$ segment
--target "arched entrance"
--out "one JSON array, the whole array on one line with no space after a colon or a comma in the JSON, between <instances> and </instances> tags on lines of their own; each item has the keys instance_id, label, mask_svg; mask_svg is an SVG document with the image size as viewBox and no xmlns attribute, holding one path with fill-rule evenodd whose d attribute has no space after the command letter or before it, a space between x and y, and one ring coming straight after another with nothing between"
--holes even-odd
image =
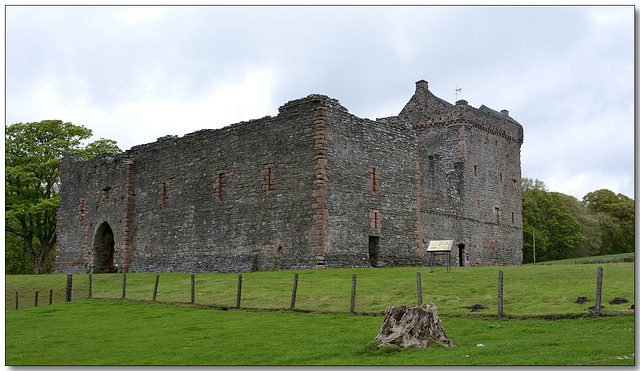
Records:
<instances>
[{"instance_id":1,"label":"arched entrance","mask_svg":"<svg viewBox=\"0 0 640 371\"><path fill-rule=\"evenodd\" d=\"M95 236L93 251L92 269L93 273L115 273L116 271L114 264L115 245L113 232L108 223L104 222L98 229Z\"/></svg>"}]
</instances>

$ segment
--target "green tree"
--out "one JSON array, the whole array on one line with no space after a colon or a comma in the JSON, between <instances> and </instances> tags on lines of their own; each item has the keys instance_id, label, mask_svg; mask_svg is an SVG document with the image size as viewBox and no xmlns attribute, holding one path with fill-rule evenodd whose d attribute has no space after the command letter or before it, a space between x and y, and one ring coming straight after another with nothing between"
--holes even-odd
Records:
<instances>
[{"instance_id":1,"label":"green tree","mask_svg":"<svg viewBox=\"0 0 640 371\"><path fill-rule=\"evenodd\" d=\"M578 199L572 196L560 193L558 193L560 200L566 205L570 212L579 222L581 226L580 232L585 236L586 240L584 246L571 249L566 258L572 258L599 255L602 243L599 218L594 213L589 211Z\"/></svg>"},{"instance_id":2,"label":"green tree","mask_svg":"<svg viewBox=\"0 0 640 371\"><path fill-rule=\"evenodd\" d=\"M535 261L541 261L556 260L566 258L569 252L574 248L584 246L586 239L580 232L581 225L561 200L561 196L557 193L547 191L547 187L542 181L525 178L523 182L523 259L525 263L533 263L533 236L535 232Z\"/></svg>"},{"instance_id":3,"label":"green tree","mask_svg":"<svg viewBox=\"0 0 640 371\"><path fill-rule=\"evenodd\" d=\"M23 254L32 264L31 274L45 273L46 261L50 259L57 241L56 230L59 195L59 166L62 155L68 151L74 151L86 158L102 152L121 152L114 140L100 139L85 146L81 142L91 137L92 133L90 129L59 120L45 120L40 122L18 123L5 127L5 244L10 247L15 245L15 238L21 240ZM10 264L14 268L18 267L18 259ZM7 258L14 252L5 248Z\"/></svg>"},{"instance_id":4,"label":"green tree","mask_svg":"<svg viewBox=\"0 0 640 371\"><path fill-rule=\"evenodd\" d=\"M635 204L634 200L622 194L617 194L607 189L601 189L590 193L583 197L582 203L586 208L594 213L600 221L602 245L601 250L601 254L612 254L630 252L635 251Z\"/></svg>"}]
</instances>

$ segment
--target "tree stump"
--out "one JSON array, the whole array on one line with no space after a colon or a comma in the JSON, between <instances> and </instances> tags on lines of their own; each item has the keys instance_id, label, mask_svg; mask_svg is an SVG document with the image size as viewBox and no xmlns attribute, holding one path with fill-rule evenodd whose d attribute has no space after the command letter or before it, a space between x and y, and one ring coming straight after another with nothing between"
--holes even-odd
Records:
<instances>
[{"instance_id":1,"label":"tree stump","mask_svg":"<svg viewBox=\"0 0 640 371\"><path fill-rule=\"evenodd\" d=\"M428 347L430 340L448 347L455 345L448 337L442 326L436 307L434 303L418 306L412 306L400 305L388 307L385 313L385 317L379 328L379 332L373 341L380 342L378 348L389 345L396 344L404 348L410 347L423 348Z\"/></svg>"}]
</instances>

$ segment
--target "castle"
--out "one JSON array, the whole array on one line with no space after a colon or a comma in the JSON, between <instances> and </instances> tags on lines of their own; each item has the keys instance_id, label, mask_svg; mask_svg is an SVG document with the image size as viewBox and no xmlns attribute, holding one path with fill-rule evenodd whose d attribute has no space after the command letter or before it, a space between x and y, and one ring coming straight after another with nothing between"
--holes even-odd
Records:
<instances>
[{"instance_id":1,"label":"castle","mask_svg":"<svg viewBox=\"0 0 640 371\"><path fill-rule=\"evenodd\" d=\"M217 129L200 130L180 137L167 135L152 143L135 146L122 153L106 153L85 161L68 152L61 161L61 197L58 218L58 246L55 272L70 274L116 272L244 272L256 270L427 265L429 257L425 250L430 240L454 240L452 258L453 266L522 265L522 217L520 149L523 142L523 127L504 110L499 112L487 107L474 108L462 99L452 104L430 93L426 80L417 81L415 93L397 116L371 120L354 116L336 100L323 95L312 95L285 103L277 114Z\"/></svg>"}]
</instances>

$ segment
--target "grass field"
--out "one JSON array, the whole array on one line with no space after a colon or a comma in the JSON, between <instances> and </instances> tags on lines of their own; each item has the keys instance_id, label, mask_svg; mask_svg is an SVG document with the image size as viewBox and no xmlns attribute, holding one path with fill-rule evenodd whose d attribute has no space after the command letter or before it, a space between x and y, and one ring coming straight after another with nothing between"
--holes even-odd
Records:
<instances>
[{"instance_id":1,"label":"grass field","mask_svg":"<svg viewBox=\"0 0 640 371\"><path fill-rule=\"evenodd\" d=\"M387 306L401 304L413 305L418 303L416 273L421 272L423 303L434 302L443 317L496 317L498 312L498 271L503 271L504 281L503 315L520 318L552 316L556 318L590 316L586 308L595 305L596 275L598 266L604 267L602 297L603 312L634 312L629 308L634 302L634 262L620 263L588 264L542 264L511 267L462 267L449 270L439 266L432 274L428 268L375 268L255 272L242 274L241 308L284 309L290 308L294 273L299 275L295 309L339 313L350 312L352 275L357 274L355 312L360 313L383 313ZM40 276L6 276L5 310L15 310L15 292L19 292L19 309L35 306L35 291L39 292L39 305L48 304L49 290L53 289L53 303L64 301L66 275L44 275ZM236 307L238 274L195 274L195 304L222 307ZM160 275L156 301L168 303L189 303L191 299L191 274L170 273ZM126 299L151 302L156 274L137 273L126 276ZM122 274L94 274L92 278L92 298L122 299ZM89 297L89 275L73 275L74 301ZM629 302L622 305L609 305L614 298L626 298ZM481 304L488 309L472 313L467 307ZM591 301L584 304L576 304L577 297L585 297Z\"/></svg>"},{"instance_id":2,"label":"grass field","mask_svg":"<svg viewBox=\"0 0 640 371\"><path fill-rule=\"evenodd\" d=\"M457 318L442 319L444 329L457 347L447 348L436 344L428 348L391 351L376 350L373 341L383 317L321 314L314 313L197 309L182 306L121 301L106 301L92 300L57 304L6 313L6 365L571 365L588 363L594 365L634 364L634 318L630 316L604 317L593 319L568 319L552 321L533 320L521 321L492 321Z\"/></svg>"},{"instance_id":3,"label":"grass field","mask_svg":"<svg viewBox=\"0 0 640 371\"><path fill-rule=\"evenodd\" d=\"M64 302L66 275L5 276L5 364L10 365L565 365L586 364L599 366L635 364L634 335L634 263L627 257L615 257L592 264L577 260L511 267L454 268L450 272L440 266L431 274L429 268L385 268L255 272L243 274L241 310L235 310L238 274L195 274L195 305L190 304L191 274L160 274L157 302L151 303L156 274L127 274L126 300L122 300L122 274L92 275L92 300L88 300L88 275L73 275L73 302ZM386 350L376 350L373 341L382 320L381 314L388 305L417 304L416 272L422 275L423 303L435 302L447 334L458 345L450 349L437 345L424 349L399 350L389 346ZM596 269L603 266L603 317L593 318L587 307L595 304ZM497 321L498 270L504 272L504 320ZM289 310L294 272L299 275L296 311ZM349 315L352 273L357 275L355 315ZM483 304L487 309L477 313L463 307ZM626 298L630 302L620 305L608 304L613 298ZM574 303L580 295L592 301L585 304ZM39 306L34 308L34 291L39 291ZM15 310L15 292L19 292L19 310ZM50 288L53 292L53 305L48 305Z\"/></svg>"}]
</instances>

